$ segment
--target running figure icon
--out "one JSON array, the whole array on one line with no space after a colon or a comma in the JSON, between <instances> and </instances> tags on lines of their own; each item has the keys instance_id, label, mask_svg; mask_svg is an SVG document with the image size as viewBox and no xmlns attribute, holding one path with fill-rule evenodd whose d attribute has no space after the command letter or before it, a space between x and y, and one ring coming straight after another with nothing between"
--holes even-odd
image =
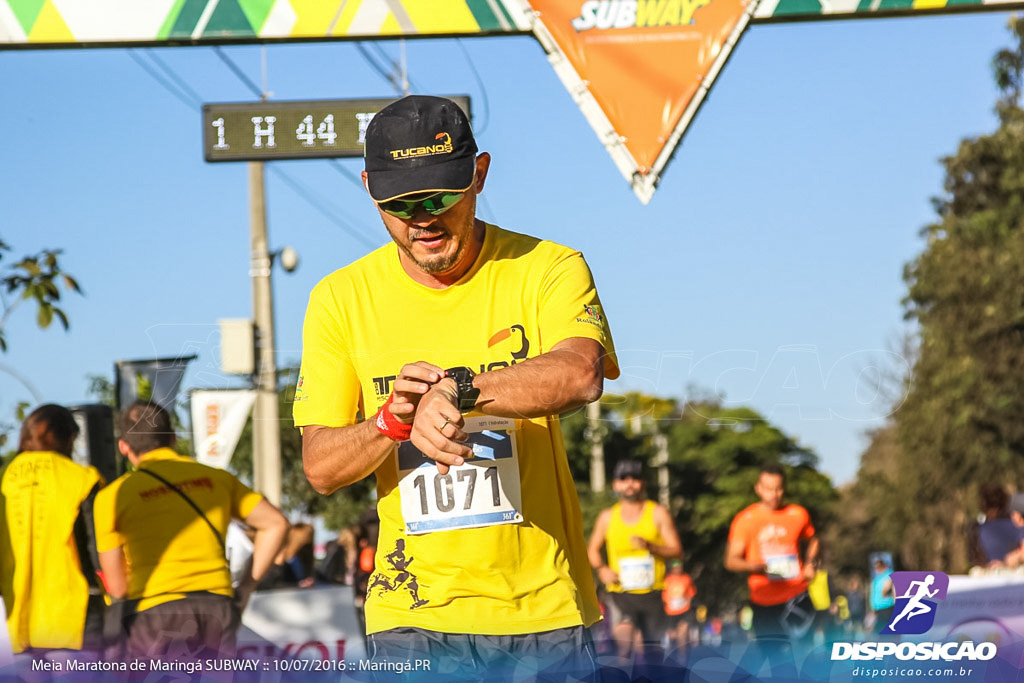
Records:
<instances>
[{"instance_id":1,"label":"running figure icon","mask_svg":"<svg viewBox=\"0 0 1024 683\"><path fill-rule=\"evenodd\" d=\"M414 558L405 556L405 540L400 538L396 540L396 548L385 556L385 558L397 574L392 580L380 573L375 573L368 587L368 592L378 588L383 591L395 591L404 586L414 600L410 610L426 605L429 601L419 597L419 584L416 576L409 571L409 567L412 563Z\"/></svg>"},{"instance_id":2,"label":"running figure icon","mask_svg":"<svg viewBox=\"0 0 1024 683\"><path fill-rule=\"evenodd\" d=\"M888 630L893 631L896 624L906 616L907 622L914 617L931 612L933 607L921 601L925 598L935 597L939 592L939 588L929 590L935 580L934 574L928 574L923 580L911 582L905 594L898 597L908 599L902 611L889 623Z\"/></svg>"}]
</instances>

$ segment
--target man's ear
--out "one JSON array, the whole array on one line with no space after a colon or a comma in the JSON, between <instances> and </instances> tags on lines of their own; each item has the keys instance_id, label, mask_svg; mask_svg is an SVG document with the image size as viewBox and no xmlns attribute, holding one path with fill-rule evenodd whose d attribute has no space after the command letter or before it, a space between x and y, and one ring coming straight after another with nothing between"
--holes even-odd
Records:
<instances>
[{"instance_id":1,"label":"man's ear","mask_svg":"<svg viewBox=\"0 0 1024 683\"><path fill-rule=\"evenodd\" d=\"M364 188L369 195L368 180L368 174L364 169L361 173L361 177Z\"/></svg>"},{"instance_id":2,"label":"man's ear","mask_svg":"<svg viewBox=\"0 0 1024 683\"><path fill-rule=\"evenodd\" d=\"M123 456L128 457L131 451L130 446L122 439L118 439L118 450Z\"/></svg>"},{"instance_id":3,"label":"man's ear","mask_svg":"<svg viewBox=\"0 0 1024 683\"><path fill-rule=\"evenodd\" d=\"M478 194L482 193L488 172L491 159L490 153L482 152L476 157L476 172L474 180L474 193Z\"/></svg>"}]
</instances>

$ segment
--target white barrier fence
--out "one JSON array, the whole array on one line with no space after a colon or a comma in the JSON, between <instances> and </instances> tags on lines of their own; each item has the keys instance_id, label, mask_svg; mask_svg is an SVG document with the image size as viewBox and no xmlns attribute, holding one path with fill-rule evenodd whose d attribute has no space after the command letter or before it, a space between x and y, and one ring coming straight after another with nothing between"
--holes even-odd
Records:
<instances>
[{"instance_id":1,"label":"white barrier fence","mask_svg":"<svg viewBox=\"0 0 1024 683\"><path fill-rule=\"evenodd\" d=\"M364 640L354 607L352 586L328 586L299 589L281 589L254 593L243 615L243 626L238 634L238 657L261 657L271 659L291 658L348 660L365 659Z\"/></svg>"}]
</instances>

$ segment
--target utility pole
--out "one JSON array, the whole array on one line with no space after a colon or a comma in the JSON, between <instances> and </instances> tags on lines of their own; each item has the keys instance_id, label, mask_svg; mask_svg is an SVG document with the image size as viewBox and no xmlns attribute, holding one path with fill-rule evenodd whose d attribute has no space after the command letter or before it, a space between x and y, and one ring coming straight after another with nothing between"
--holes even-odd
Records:
<instances>
[{"instance_id":1,"label":"utility pole","mask_svg":"<svg viewBox=\"0 0 1024 683\"><path fill-rule=\"evenodd\" d=\"M591 490L596 493L604 491L606 483L605 476L605 464L603 442L603 432L600 419L600 405L597 400L587 405L587 436L589 437L591 452L590 477L591 481Z\"/></svg>"},{"instance_id":2,"label":"utility pole","mask_svg":"<svg viewBox=\"0 0 1024 683\"><path fill-rule=\"evenodd\" d=\"M659 503L668 508L670 503L668 453L667 437L663 434L659 432L653 435L653 441L655 446L656 452L655 464L658 470L658 491Z\"/></svg>"},{"instance_id":3,"label":"utility pole","mask_svg":"<svg viewBox=\"0 0 1024 683\"><path fill-rule=\"evenodd\" d=\"M257 392L253 416L253 452L254 488L276 506L281 505L281 459L274 332L273 302L271 280L272 260L268 245L264 184L263 162L249 162L250 198L250 225L251 241L250 272L253 288L253 308L256 333L256 366L254 376L254 387Z\"/></svg>"}]
</instances>

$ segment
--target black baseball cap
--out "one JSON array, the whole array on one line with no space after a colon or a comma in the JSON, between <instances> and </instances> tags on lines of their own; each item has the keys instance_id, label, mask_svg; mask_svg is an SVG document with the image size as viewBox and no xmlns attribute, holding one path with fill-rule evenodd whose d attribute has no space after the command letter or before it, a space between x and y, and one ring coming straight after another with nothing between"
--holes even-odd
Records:
<instances>
[{"instance_id":1,"label":"black baseball cap","mask_svg":"<svg viewBox=\"0 0 1024 683\"><path fill-rule=\"evenodd\" d=\"M618 462L615 466L613 475L614 479L634 478L639 480L643 478L643 466L641 462L636 460L624 460Z\"/></svg>"},{"instance_id":2,"label":"black baseball cap","mask_svg":"<svg viewBox=\"0 0 1024 683\"><path fill-rule=\"evenodd\" d=\"M469 189L473 182L476 155L478 150L469 121L465 113L454 101L442 97L410 95L391 103L373 117L366 130L364 156L369 194L374 201L381 202L416 193L449 191L460 192Z\"/></svg>"}]
</instances>

